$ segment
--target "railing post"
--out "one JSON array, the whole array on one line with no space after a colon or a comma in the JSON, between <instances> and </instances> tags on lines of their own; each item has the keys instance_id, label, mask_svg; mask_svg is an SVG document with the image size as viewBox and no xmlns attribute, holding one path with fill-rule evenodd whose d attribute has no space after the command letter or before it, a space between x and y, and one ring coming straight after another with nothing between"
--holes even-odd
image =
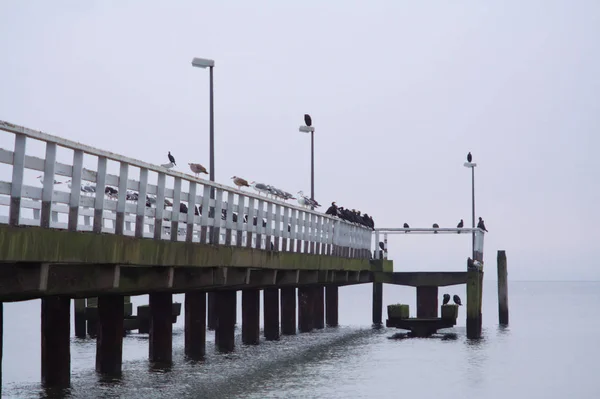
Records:
<instances>
[{"instance_id":1,"label":"railing post","mask_svg":"<svg viewBox=\"0 0 600 399\"><path fill-rule=\"evenodd\" d=\"M107 165L107 158L99 155L97 164L96 187L94 195L94 208L93 231L95 233L101 233L104 225L104 217L103 219L104 205L105 189Z\"/></svg>"},{"instance_id":2,"label":"railing post","mask_svg":"<svg viewBox=\"0 0 600 399\"><path fill-rule=\"evenodd\" d=\"M24 170L24 164L26 144L26 135L15 134L15 143L12 169L11 196L9 214L9 223L11 226L15 226L19 225L20 219L22 187L23 186Z\"/></svg>"},{"instance_id":3,"label":"railing post","mask_svg":"<svg viewBox=\"0 0 600 399\"><path fill-rule=\"evenodd\" d=\"M124 231L125 223L125 210L127 191L128 175L128 171L129 165L124 162L120 162L120 170L118 186L118 198L116 214L115 225L115 234L119 235L123 235Z\"/></svg>"},{"instance_id":4,"label":"railing post","mask_svg":"<svg viewBox=\"0 0 600 399\"><path fill-rule=\"evenodd\" d=\"M81 193L83 159L84 153L80 150L74 150L73 159L73 166L71 179L70 200L69 204L68 227L68 231L77 231L79 212L79 208Z\"/></svg>"},{"instance_id":5,"label":"railing post","mask_svg":"<svg viewBox=\"0 0 600 399\"><path fill-rule=\"evenodd\" d=\"M52 203L54 188L54 179L56 159L56 148L57 150L56 143L46 142L46 148L44 172L44 180L42 193L41 216L40 226L45 228L49 228L51 224L52 208Z\"/></svg>"}]
</instances>

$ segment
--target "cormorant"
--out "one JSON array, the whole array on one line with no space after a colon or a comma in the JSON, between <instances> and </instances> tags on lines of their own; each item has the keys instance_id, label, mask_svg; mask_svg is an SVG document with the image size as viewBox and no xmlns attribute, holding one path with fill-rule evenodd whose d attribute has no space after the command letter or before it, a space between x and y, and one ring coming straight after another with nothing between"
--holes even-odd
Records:
<instances>
[{"instance_id":1,"label":"cormorant","mask_svg":"<svg viewBox=\"0 0 600 399\"><path fill-rule=\"evenodd\" d=\"M457 226L457 228L461 229L462 227L463 229L464 224L463 219L461 219ZM460 230L459 229L458 234L460 234Z\"/></svg>"},{"instance_id":2,"label":"cormorant","mask_svg":"<svg viewBox=\"0 0 600 399\"><path fill-rule=\"evenodd\" d=\"M383 242L379 242L379 246L382 251L384 250L384 244Z\"/></svg>"},{"instance_id":3,"label":"cormorant","mask_svg":"<svg viewBox=\"0 0 600 399\"><path fill-rule=\"evenodd\" d=\"M439 228L439 225L436 223L435 223L431 226L435 229ZM436 234L439 232L435 231L434 230L434 234Z\"/></svg>"},{"instance_id":4,"label":"cormorant","mask_svg":"<svg viewBox=\"0 0 600 399\"><path fill-rule=\"evenodd\" d=\"M448 295L447 293L443 295L443 305L449 304L447 303L449 302L451 298L449 294Z\"/></svg>"},{"instance_id":5,"label":"cormorant","mask_svg":"<svg viewBox=\"0 0 600 399\"><path fill-rule=\"evenodd\" d=\"M462 306L461 300L459 296L458 295L454 295L453 298L454 303L460 306Z\"/></svg>"},{"instance_id":6,"label":"cormorant","mask_svg":"<svg viewBox=\"0 0 600 399\"><path fill-rule=\"evenodd\" d=\"M403 228L408 229L406 228L410 228L409 227L408 223L404 223ZM406 230L405 233L408 233L409 231L410 230Z\"/></svg>"},{"instance_id":7,"label":"cormorant","mask_svg":"<svg viewBox=\"0 0 600 399\"><path fill-rule=\"evenodd\" d=\"M488 232L485 226L483 219L480 217L479 216L479 221L477 225L477 228L481 229L487 232Z\"/></svg>"},{"instance_id":8,"label":"cormorant","mask_svg":"<svg viewBox=\"0 0 600 399\"><path fill-rule=\"evenodd\" d=\"M309 114L305 114L304 117L304 119L306 126L311 127L312 125L312 120Z\"/></svg>"},{"instance_id":9,"label":"cormorant","mask_svg":"<svg viewBox=\"0 0 600 399\"><path fill-rule=\"evenodd\" d=\"M470 152L469 152L467 156L467 160L470 164L472 161L472 156Z\"/></svg>"},{"instance_id":10,"label":"cormorant","mask_svg":"<svg viewBox=\"0 0 600 399\"><path fill-rule=\"evenodd\" d=\"M174 165L176 166L176 163L174 158L171 154L169 150L168 155L169 161Z\"/></svg>"}]
</instances>

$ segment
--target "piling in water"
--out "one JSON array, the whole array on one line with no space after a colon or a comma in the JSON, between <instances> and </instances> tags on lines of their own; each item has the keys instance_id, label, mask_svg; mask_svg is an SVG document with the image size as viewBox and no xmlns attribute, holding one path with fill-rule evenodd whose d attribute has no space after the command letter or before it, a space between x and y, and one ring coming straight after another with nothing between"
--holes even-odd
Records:
<instances>
[{"instance_id":1,"label":"piling in water","mask_svg":"<svg viewBox=\"0 0 600 399\"><path fill-rule=\"evenodd\" d=\"M265 288L263 292L264 323L264 335L266 340L279 340L279 288Z\"/></svg>"},{"instance_id":2,"label":"piling in water","mask_svg":"<svg viewBox=\"0 0 600 399\"><path fill-rule=\"evenodd\" d=\"M242 343L249 345L254 345L259 344L260 338L260 330L259 326L260 320L260 291L257 289L247 289L242 291Z\"/></svg>"},{"instance_id":3,"label":"piling in water","mask_svg":"<svg viewBox=\"0 0 600 399\"><path fill-rule=\"evenodd\" d=\"M298 328L299 332L309 332L313 330L314 324L314 290L312 287L302 286L298 288Z\"/></svg>"},{"instance_id":4,"label":"piling in water","mask_svg":"<svg viewBox=\"0 0 600 399\"><path fill-rule=\"evenodd\" d=\"M326 288L326 323L328 327L338 327L338 286L332 285L327 285Z\"/></svg>"},{"instance_id":5,"label":"piling in water","mask_svg":"<svg viewBox=\"0 0 600 399\"><path fill-rule=\"evenodd\" d=\"M86 299L84 298L75 298L74 301L74 322L75 336L78 338L86 338L86 315L85 317Z\"/></svg>"},{"instance_id":6,"label":"piling in water","mask_svg":"<svg viewBox=\"0 0 600 399\"><path fill-rule=\"evenodd\" d=\"M497 262L498 284L498 294L499 316L499 325L509 325L508 295L507 278L507 263L506 254L504 250L499 250L497 254Z\"/></svg>"},{"instance_id":7,"label":"piling in water","mask_svg":"<svg viewBox=\"0 0 600 399\"><path fill-rule=\"evenodd\" d=\"M282 287L280 301L281 299L281 329L282 335L296 335L296 289L293 287Z\"/></svg>"},{"instance_id":8,"label":"piling in water","mask_svg":"<svg viewBox=\"0 0 600 399\"><path fill-rule=\"evenodd\" d=\"M96 371L103 374L110 375L120 375L122 370L122 353L124 314L124 297L120 295L104 295L98 297L98 317L97 334L96 357Z\"/></svg>"},{"instance_id":9,"label":"piling in water","mask_svg":"<svg viewBox=\"0 0 600 399\"><path fill-rule=\"evenodd\" d=\"M472 269L467 271L467 285L466 289L467 293L467 317L466 321L467 333L467 337L476 339L481 337L482 316L481 311L482 282L483 278L483 271L476 269Z\"/></svg>"},{"instance_id":10,"label":"piling in water","mask_svg":"<svg viewBox=\"0 0 600 399\"><path fill-rule=\"evenodd\" d=\"M206 327L206 298L207 296L205 291L192 291L185 293L185 304L184 308L185 316L185 354L189 359L199 360L205 357Z\"/></svg>"},{"instance_id":11,"label":"piling in water","mask_svg":"<svg viewBox=\"0 0 600 399\"><path fill-rule=\"evenodd\" d=\"M313 288L314 292L314 329L323 329L325 325L324 324L324 286L317 286Z\"/></svg>"},{"instance_id":12,"label":"piling in water","mask_svg":"<svg viewBox=\"0 0 600 399\"><path fill-rule=\"evenodd\" d=\"M416 290L417 294L417 318L437 318L438 306L438 286L418 286Z\"/></svg>"},{"instance_id":13,"label":"piling in water","mask_svg":"<svg viewBox=\"0 0 600 399\"><path fill-rule=\"evenodd\" d=\"M235 290L226 290L222 291L217 291L215 297L217 306L218 314L217 324L215 332L215 343L219 352L230 352L234 350L235 342L235 328L236 306L237 298Z\"/></svg>"},{"instance_id":14,"label":"piling in water","mask_svg":"<svg viewBox=\"0 0 600 399\"><path fill-rule=\"evenodd\" d=\"M149 293L150 320L149 341L149 359L151 362L166 363L168 364L172 362L172 294L162 292L158 293Z\"/></svg>"},{"instance_id":15,"label":"piling in water","mask_svg":"<svg viewBox=\"0 0 600 399\"><path fill-rule=\"evenodd\" d=\"M42 384L47 387L51 387L62 388L70 386L70 298L59 296L52 296L41 299L41 340L42 344L41 353L41 360Z\"/></svg>"}]
</instances>

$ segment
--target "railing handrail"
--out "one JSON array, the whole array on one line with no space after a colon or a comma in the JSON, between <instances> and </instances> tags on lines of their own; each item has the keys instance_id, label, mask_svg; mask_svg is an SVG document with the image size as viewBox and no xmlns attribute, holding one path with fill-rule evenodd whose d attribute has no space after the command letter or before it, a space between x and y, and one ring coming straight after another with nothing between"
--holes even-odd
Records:
<instances>
[{"instance_id":1,"label":"railing handrail","mask_svg":"<svg viewBox=\"0 0 600 399\"><path fill-rule=\"evenodd\" d=\"M203 179L187 174L162 168L158 165L151 164L146 162L124 156L67 139L0 120L0 129L15 134L21 134L28 137L42 141L55 143L60 146L74 150L80 150L91 155L103 157L118 162L123 162L135 167L142 168L159 173L163 173L167 176L176 177L189 181L191 181L241 195L277 205L283 205L292 209L320 216L335 221L341 222L366 229L370 228L345 221L320 212L314 211L309 208L305 208L285 202L276 201L267 197L258 195L250 191L243 191L233 187Z\"/></svg>"},{"instance_id":2,"label":"railing handrail","mask_svg":"<svg viewBox=\"0 0 600 399\"><path fill-rule=\"evenodd\" d=\"M375 232L392 234L396 233L413 232L438 232L459 233L457 232L463 233L480 232L484 234L486 232L479 228L464 227L462 228L455 227L453 228L416 228L411 227L407 228L375 228L374 230Z\"/></svg>"}]
</instances>

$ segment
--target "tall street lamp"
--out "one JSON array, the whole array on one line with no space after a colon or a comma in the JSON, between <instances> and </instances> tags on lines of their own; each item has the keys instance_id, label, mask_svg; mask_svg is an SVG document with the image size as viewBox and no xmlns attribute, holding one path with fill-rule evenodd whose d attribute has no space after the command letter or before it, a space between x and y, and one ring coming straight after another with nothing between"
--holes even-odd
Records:
<instances>
[{"instance_id":1,"label":"tall street lamp","mask_svg":"<svg viewBox=\"0 0 600 399\"><path fill-rule=\"evenodd\" d=\"M210 120L209 124L210 128L210 166L209 175L210 181L215 181L214 160L214 111L213 88L213 69L215 64L214 60L208 59L197 58L193 58L192 62L192 66L202 68L209 68L210 84L209 94L210 98Z\"/></svg>"},{"instance_id":2,"label":"tall street lamp","mask_svg":"<svg viewBox=\"0 0 600 399\"><path fill-rule=\"evenodd\" d=\"M470 151L467 156L467 162L463 165L468 168L471 168L472 172L472 228L475 228L475 187L474 170L477 164L472 162L472 156ZM473 259L475 259L475 233L473 230L472 235L472 247Z\"/></svg>"},{"instance_id":3,"label":"tall street lamp","mask_svg":"<svg viewBox=\"0 0 600 399\"><path fill-rule=\"evenodd\" d=\"M309 114L305 114L304 118L305 122L305 125L299 127L299 131L305 133L311 133L311 199L314 200L314 130L316 130L312 126L312 120ZM311 206L311 209L314 210L314 206Z\"/></svg>"}]
</instances>

